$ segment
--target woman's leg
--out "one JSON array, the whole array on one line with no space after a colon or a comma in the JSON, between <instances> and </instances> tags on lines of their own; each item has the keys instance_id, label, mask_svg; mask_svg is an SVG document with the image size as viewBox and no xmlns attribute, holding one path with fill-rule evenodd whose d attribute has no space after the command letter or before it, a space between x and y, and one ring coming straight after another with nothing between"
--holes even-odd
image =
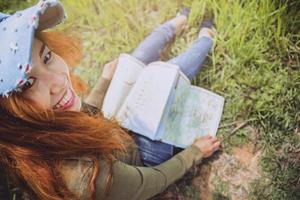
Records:
<instances>
[{"instance_id":1,"label":"woman's leg","mask_svg":"<svg viewBox=\"0 0 300 200\"><path fill-rule=\"evenodd\" d=\"M146 37L132 53L131 55L146 64L146 65L159 59L161 51L166 45L169 42L173 39L175 35L179 34L186 24L187 22L187 17L184 15L180 15L168 21L161 25L153 31L150 35Z\"/></svg>"},{"instance_id":2,"label":"woman's leg","mask_svg":"<svg viewBox=\"0 0 300 200\"><path fill-rule=\"evenodd\" d=\"M141 61L146 65L159 59L161 51L166 45L169 42L177 35L182 31L187 22L187 18L188 12L184 13L166 22L157 28L148 36L139 45L132 53L131 55ZM163 143L158 141L153 141L145 137L135 133L133 135L136 143L139 149L140 156L142 161L144 165L149 166L157 165L167 160L172 157L173 153L173 146L168 144Z\"/></svg>"},{"instance_id":3,"label":"woman's leg","mask_svg":"<svg viewBox=\"0 0 300 200\"><path fill-rule=\"evenodd\" d=\"M211 48L213 44L213 38L212 40L213 35L208 34L208 30L204 30L206 29L200 31L198 39L193 43L193 45L182 54L175 58L167 62L178 65L181 69L188 77L189 79L193 79L200 70L201 69L207 55ZM147 166L153 166L161 163L171 158L178 149L171 145L161 142L157 141L153 141L147 138L140 135L136 134L134 138L138 146L142 162Z\"/></svg>"},{"instance_id":4,"label":"woman's leg","mask_svg":"<svg viewBox=\"0 0 300 200\"><path fill-rule=\"evenodd\" d=\"M138 147L140 155L141 160L145 166L154 166L162 163L168 160L172 157L174 153L174 149L173 145L168 144L158 141L154 141L148 138L138 134L134 133L134 139Z\"/></svg>"},{"instance_id":5,"label":"woman's leg","mask_svg":"<svg viewBox=\"0 0 300 200\"><path fill-rule=\"evenodd\" d=\"M198 74L202 67L205 60L213 45L213 41L212 38L205 36L200 36L192 45L192 46L183 53L180 55L168 61L168 63L174 64L180 67L181 71L191 80Z\"/></svg>"},{"instance_id":6,"label":"woman's leg","mask_svg":"<svg viewBox=\"0 0 300 200\"><path fill-rule=\"evenodd\" d=\"M164 47L174 36L178 30L174 24L174 21L170 20L164 24L159 27L146 38L134 51L132 55L146 64L148 64L154 61L158 60L161 51ZM212 40L209 35L203 35L207 37L203 39L200 31L200 36L196 42L183 54L169 61L172 63L179 65L182 71L187 74L188 77L192 79L196 73L200 70L206 56L212 46ZM161 163L171 158L174 154L175 148L171 145L161 142L157 141L153 141L149 139L138 134L134 134L135 141L138 146L142 162L147 166L153 166ZM201 55L195 55L191 56L190 53L195 54L199 51L199 46L201 50L201 47L203 44L203 49L198 53ZM186 62L189 63L189 58L190 60L192 56L192 65L182 65Z\"/></svg>"}]
</instances>

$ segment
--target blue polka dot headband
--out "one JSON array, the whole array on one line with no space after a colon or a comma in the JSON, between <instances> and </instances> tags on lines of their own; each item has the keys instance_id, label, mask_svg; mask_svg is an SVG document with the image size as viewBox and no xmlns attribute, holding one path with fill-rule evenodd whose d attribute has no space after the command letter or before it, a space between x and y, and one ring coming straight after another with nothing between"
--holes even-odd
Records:
<instances>
[{"instance_id":1,"label":"blue polka dot headband","mask_svg":"<svg viewBox=\"0 0 300 200\"><path fill-rule=\"evenodd\" d=\"M0 44L1 48L0 55L0 96L7 96L14 91L18 91L27 80L27 75L30 71L32 67L32 47L35 31L41 31L50 28L63 22L66 16L62 4L57 0L41 0L39 3L31 7L21 11L17 11L15 14L11 15L0 13Z\"/></svg>"}]
</instances>

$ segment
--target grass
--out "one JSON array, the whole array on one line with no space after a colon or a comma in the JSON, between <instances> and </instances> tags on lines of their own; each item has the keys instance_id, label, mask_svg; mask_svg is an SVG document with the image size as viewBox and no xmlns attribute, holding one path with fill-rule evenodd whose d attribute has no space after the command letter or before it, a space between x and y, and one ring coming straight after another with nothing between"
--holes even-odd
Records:
<instances>
[{"instance_id":1,"label":"grass","mask_svg":"<svg viewBox=\"0 0 300 200\"><path fill-rule=\"evenodd\" d=\"M169 57L176 56L187 48L197 36L198 26L206 12L214 13L216 27L218 34L214 49L205 68L198 77L194 80L194 84L207 88L225 97L226 101L220 129L218 134L226 137L239 123L246 123L258 129L257 143L264 154L261 164L269 181L259 181L253 185L254 190L253 199L286 199L291 200L300 198L300 144L299 140L300 136L300 66L300 1L266 0L259 1L255 0L196 0L192 1L182 0L129 0L125 1L115 0L106 1L102 0L62 0L70 18L63 27L58 29L68 32L74 32L82 37L85 54L83 62L74 70L92 86L101 72L103 64L118 57L119 53L132 51L154 27L174 16L180 7L190 6L192 10L189 20L189 29L173 44ZM234 136L225 141L225 148L229 149L233 146L249 141L247 130L241 128ZM30 4L36 1L29 0L21 5ZM14 10L19 5L14 5L10 10Z\"/></svg>"}]
</instances>

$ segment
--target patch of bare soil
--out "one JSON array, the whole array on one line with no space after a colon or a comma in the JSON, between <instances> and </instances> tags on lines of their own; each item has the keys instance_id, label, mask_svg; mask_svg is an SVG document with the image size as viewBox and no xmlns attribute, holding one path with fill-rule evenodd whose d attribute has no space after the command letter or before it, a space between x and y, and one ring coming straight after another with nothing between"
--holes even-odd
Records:
<instances>
[{"instance_id":1,"label":"patch of bare soil","mask_svg":"<svg viewBox=\"0 0 300 200\"><path fill-rule=\"evenodd\" d=\"M251 192L251 183L257 180L261 177L261 170L259 162L261 155L261 151L255 151L254 144L246 144L240 147L234 147L231 154L224 153L220 153L213 158L206 161L201 165L193 169L181 180L169 188L165 193L155 197L153 200L163 199L182 200L194 199L207 200L225 200L229 199L234 200L243 200L248 199L249 195ZM185 191L189 186L198 191L188 195Z\"/></svg>"},{"instance_id":2,"label":"patch of bare soil","mask_svg":"<svg viewBox=\"0 0 300 200\"><path fill-rule=\"evenodd\" d=\"M220 156L219 159L212 163L212 167L210 176L208 184L211 191L218 191L233 200L248 199L247 198L251 192L251 183L257 180L261 177L261 169L259 164L259 160L261 156L261 151L253 152L254 148L253 144L247 144L241 147L234 147L231 155L225 153Z\"/></svg>"},{"instance_id":3,"label":"patch of bare soil","mask_svg":"<svg viewBox=\"0 0 300 200\"><path fill-rule=\"evenodd\" d=\"M251 184L255 181L261 178L262 169L259 164L262 152L255 149L256 131L251 127L245 127L251 129L252 129L252 142L237 147L233 147L230 153L219 152L210 158L205 160L202 164L192 170L181 180L169 187L167 191L153 198L155 200L159 199L186 200L192 199L194 200L198 199L203 200L242 200L249 199L249 195L251 194L252 190ZM186 190L190 191L187 194Z\"/></svg>"},{"instance_id":4,"label":"patch of bare soil","mask_svg":"<svg viewBox=\"0 0 300 200\"><path fill-rule=\"evenodd\" d=\"M213 198L213 193L212 188L210 183L209 185L212 169L212 165L210 164L203 164L199 169L199 171L198 176L193 179L193 185L199 189L199 199L204 200L212 200Z\"/></svg>"},{"instance_id":5,"label":"patch of bare soil","mask_svg":"<svg viewBox=\"0 0 300 200\"><path fill-rule=\"evenodd\" d=\"M257 180L261 177L261 170L259 162L261 155L261 151L254 152L254 145L250 144L247 144L240 147L234 147L232 153L232 154L223 153L219 155L218 159L210 163L206 167L205 165L201 167L198 177L194 178L193 182L194 186L198 187L200 191L199 199L203 200L222 199L242 200L247 199L251 191L251 183Z\"/></svg>"}]
</instances>

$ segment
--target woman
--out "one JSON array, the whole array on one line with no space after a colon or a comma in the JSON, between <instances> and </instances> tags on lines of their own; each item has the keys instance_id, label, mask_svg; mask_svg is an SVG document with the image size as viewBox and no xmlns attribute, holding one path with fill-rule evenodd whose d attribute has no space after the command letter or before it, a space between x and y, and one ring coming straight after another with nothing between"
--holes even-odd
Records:
<instances>
[{"instance_id":1,"label":"woman","mask_svg":"<svg viewBox=\"0 0 300 200\"><path fill-rule=\"evenodd\" d=\"M80 54L77 46L65 37L54 33L46 33L40 32L59 23L64 19L64 13L62 5L56 0L42 0L39 4L11 16L0 14L0 41L2 49L0 56L0 92L1 96L0 103L0 160L1 166L7 173L11 181L29 194L32 199L139 199L146 199L162 191L170 184L181 177L195 164L199 163L202 158L209 157L218 149L220 144L215 137L206 136L197 140L189 147L162 164L152 167L144 167L139 157L139 153L131 137L115 123L104 119L99 113L93 115L87 105L83 106L73 87L69 73L68 64L74 64L79 60ZM109 79L114 70L109 69L102 76ZM177 18L175 28L179 23Z\"/></svg>"},{"instance_id":2,"label":"woman","mask_svg":"<svg viewBox=\"0 0 300 200\"><path fill-rule=\"evenodd\" d=\"M166 22L154 30L132 53L133 60L137 59L147 65L150 63L158 60L166 44L172 42L175 36L179 35L187 25L187 19L190 9L188 8L184 8L178 13L176 17ZM182 72L191 80L198 74L202 67L206 57L213 45L213 38L215 34L212 23L209 19L205 19L201 24L198 38L189 49L188 49L182 54L166 62L179 66ZM165 143L157 141L153 141L139 134L133 134L135 141L138 145L142 160L144 165L149 166L153 166L161 163L171 158L175 154L173 153L182 150ZM101 110L104 97L112 79L118 60L115 60L105 66L103 73L89 95L86 99L85 102Z\"/></svg>"}]
</instances>

